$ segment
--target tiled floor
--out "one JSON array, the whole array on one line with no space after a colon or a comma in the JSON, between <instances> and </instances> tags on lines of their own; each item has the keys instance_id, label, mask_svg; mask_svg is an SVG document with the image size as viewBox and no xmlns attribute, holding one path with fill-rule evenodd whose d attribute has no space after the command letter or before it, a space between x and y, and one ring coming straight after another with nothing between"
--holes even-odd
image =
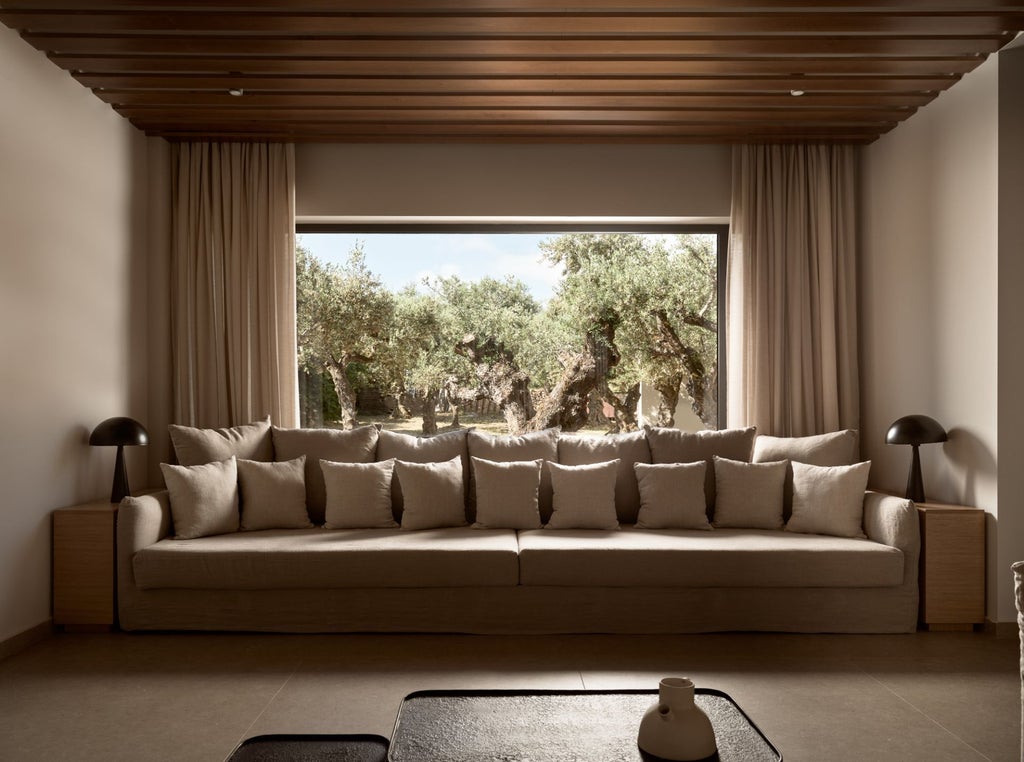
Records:
<instances>
[{"instance_id":1,"label":"tiled floor","mask_svg":"<svg viewBox=\"0 0 1024 762\"><path fill-rule=\"evenodd\" d=\"M138 634L58 635L0 663L0 760L223 760L242 739L264 733L373 733L389 736L403 695L428 688L655 688L661 676L681 675L730 694L781 751L787 762L857 760L1020 760L1020 705L1017 640L980 634L926 633L890 636L727 634L684 636L531 636Z\"/></svg>"}]
</instances>

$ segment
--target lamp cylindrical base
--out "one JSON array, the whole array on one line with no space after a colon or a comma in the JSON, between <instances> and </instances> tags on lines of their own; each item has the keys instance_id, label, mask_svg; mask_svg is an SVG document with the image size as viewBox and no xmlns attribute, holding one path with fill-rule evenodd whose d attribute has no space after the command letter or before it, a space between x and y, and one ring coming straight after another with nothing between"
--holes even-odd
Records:
<instances>
[{"instance_id":1,"label":"lamp cylindrical base","mask_svg":"<svg viewBox=\"0 0 1024 762\"><path fill-rule=\"evenodd\" d=\"M130 494L130 489L128 481L123 449L123 445L118 445L117 448L111 495L111 502L119 504L124 497Z\"/></svg>"},{"instance_id":2,"label":"lamp cylindrical base","mask_svg":"<svg viewBox=\"0 0 1024 762\"><path fill-rule=\"evenodd\" d=\"M919 451L919 445L912 445L912 463L907 485L906 498L918 503L925 503L925 498Z\"/></svg>"}]
</instances>

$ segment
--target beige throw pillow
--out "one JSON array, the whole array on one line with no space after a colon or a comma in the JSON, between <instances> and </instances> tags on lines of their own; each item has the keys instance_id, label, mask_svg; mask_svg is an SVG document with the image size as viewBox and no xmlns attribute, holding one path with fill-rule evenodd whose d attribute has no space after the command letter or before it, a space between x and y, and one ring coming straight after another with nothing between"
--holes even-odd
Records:
<instances>
[{"instance_id":1,"label":"beige throw pillow","mask_svg":"<svg viewBox=\"0 0 1024 762\"><path fill-rule=\"evenodd\" d=\"M637 528L650 529L681 529L712 530L707 518L704 486L706 464L701 461L688 464L634 464L641 502L636 523Z\"/></svg>"},{"instance_id":2,"label":"beige throw pillow","mask_svg":"<svg viewBox=\"0 0 1024 762\"><path fill-rule=\"evenodd\" d=\"M620 463L615 492L616 508L619 520L625 523L635 523L641 506L641 499L634 464L651 464L651 453L644 430L604 436L561 435L557 441L558 463L565 465L580 465L598 463L618 459Z\"/></svg>"},{"instance_id":3,"label":"beige throw pillow","mask_svg":"<svg viewBox=\"0 0 1024 762\"><path fill-rule=\"evenodd\" d=\"M866 461L855 465L824 467L793 462L793 514L786 526L788 531L858 538L866 537L863 531L863 502L869 476L871 461Z\"/></svg>"},{"instance_id":4,"label":"beige throw pillow","mask_svg":"<svg viewBox=\"0 0 1024 762\"><path fill-rule=\"evenodd\" d=\"M401 518L401 530L425 529L466 525L462 457L456 456L450 460L438 463L412 463L400 460L395 461L395 477L401 481L404 498L404 511Z\"/></svg>"},{"instance_id":5,"label":"beige throw pillow","mask_svg":"<svg viewBox=\"0 0 1024 762\"><path fill-rule=\"evenodd\" d=\"M281 528L308 528L312 526L306 508L305 457L301 456L293 460L268 463L239 459L237 463L241 516L240 529L245 530L255 530Z\"/></svg>"},{"instance_id":6,"label":"beige throw pillow","mask_svg":"<svg viewBox=\"0 0 1024 762\"><path fill-rule=\"evenodd\" d=\"M471 456L472 467L476 488L476 520L472 528L485 529L505 528L510 529L537 529L542 526L538 504L538 497L543 461L539 459L527 461L495 462Z\"/></svg>"},{"instance_id":7,"label":"beige throw pillow","mask_svg":"<svg viewBox=\"0 0 1024 762\"><path fill-rule=\"evenodd\" d=\"M470 429L462 429L426 437L418 437L384 430L380 431L376 459L380 461L391 459L400 460L409 463L422 463L445 462L457 456L461 459L463 474L463 484L469 484L469 456L467 448L467 436ZM392 478L392 503L394 512L400 521L404 508L404 486L399 478Z\"/></svg>"},{"instance_id":8,"label":"beige throw pillow","mask_svg":"<svg viewBox=\"0 0 1024 762\"><path fill-rule=\"evenodd\" d=\"M619 464L618 459L602 463L576 466L566 466L549 462L553 492L553 511L550 519L545 526L546 529L619 529L614 500L616 479Z\"/></svg>"},{"instance_id":9,"label":"beige throw pillow","mask_svg":"<svg viewBox=\"0 0 1024 762\"><path fill-rule=\"evenodd\" d=\"M783 528L783 487L787 470L787 461L754 464L716 457L715 456L716 498L713 526L721 528L729 527L778 530Z\"/></svg>"},{"instance_id":10,"label":"beige throw pillow","mask_svg":"<svg viewBox=\"0 0 1024 762\"><path fill-rule=\"evenodd\" d=\"M319 524L325 521L326 494L323 473L320 466L320 460L350 463L365 463L374 461L378 442L378 430L373 426L362 426L351 430L321 429L288 429L273 427L272 434L276 460L289 460L305 455L305 473L307 510L312 521Z\"/></svg>"},{"instance_id":11,"label":"beige throw pillow","mask_svg":"<svg viewBox=\"0 0 1024 762\"><path fill-rule=\"evenodd\" d=\"M237 474L236 458L232 457L224 461L192 466L160 465L169 494L175 539L191 539L211 535L230 533L238 530L239 524Z\"/></svg>"},{"instance_id":12,"label":"beige throw pillow","mask_svg":"<svg viewBox=\"0 0 1024 762\"><path fill-rule=\"evenodd\" d=\"M755 439L752 462L773 462L785 460L820 466L835 466L850 465L857 462L859 455L859 433L855 430L844 430L825 434L800 437L777 437L761 435ZM784 518L788 519L792 511L793 473L791 467L787 472L784 490Z\"/></svg>"},{"instance_id":13,"label":"beige throw pillow","mask_svg":"<svg viewBox=\"0 0 1024 762\"><path fill-rule=\"evenodd\" d=\"M178 463L183 466L190 466L223 461L233 456L243 459L265 462L273 460L273 447L270 431L271 426L269 416L264 420L228 428L204 429L174 424L169 424L168 429Z\"/></svg>"},{"instance_id":14,"label":"beige throw pillow","mask_svg":"<svg viewBox=\"0 0 1024 762\"><path fill-rule=\"evenodd\" d=\"M326 502L325 529L360 528L392 528L399 527L392 514L391 486L395 464L393 458L385 461L370 463L339 463L324 460L320 461L326 488Z\"/></svg>"},{"instance_id":15,"label":"beige throw pillow","mask_svg":"<svg viewBox=\"0 0 1024 762\"><path fill-rule=\"evenodd\" d=\"M737 461L750 462L756 432L756 428L713 430L694 432L687 432L675 429L652 427L646 429L652 455L652 462L657 464L672 463L690 463L702 460L706 462L705 489L707 508L710 513L714 507L716 498L716 481L714 463L715 456Z\"/></svg>"},{"instance_id":16,"label":"beige throw pillow","mask_svg":"<svg viewBox=\"0 0 1024 762\"><path fill-rule=\"evenodd\" d=\"M541 518L545 520L551 515L552 505L552 493L550 472L546 464L557 460L558 456L557 444L559 433L557 427L520 435L509 435L495 436L475 431L470 431L467 442L469 455L496 462L509 462L541 459L546 462L542 467L538 501ZM471 516L475 505L475 493L471 471L470 478L470 499L469 504Z\"/></svg>"}]
</instances>

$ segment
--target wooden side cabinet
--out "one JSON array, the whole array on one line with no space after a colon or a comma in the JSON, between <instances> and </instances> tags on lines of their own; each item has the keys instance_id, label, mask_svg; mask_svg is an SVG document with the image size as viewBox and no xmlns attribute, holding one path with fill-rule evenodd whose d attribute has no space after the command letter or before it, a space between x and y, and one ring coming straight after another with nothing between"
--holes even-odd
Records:
<instances>
[{"instance_id":1,"label":"wooden side cabinet","mask_svg":"<svg viewBox=\"0 0 1024 762\"><path fill-rule=\"evenodd\" d=\"M985 511L973 507L932 503L917 503L917 508L920 520L921 546L919 577L920 597L919 619L928 630L972 630L974 625L984 623L985 585Z\"/></svg>"},{"instance_id":2,"label":"wooden side cabinet","mask_svg":"<svg viewBox=\"0 0 1024 762\"><path fill-rule=\"evenodd\" d=\"M53 517L53 622L70 630L87 630L108 629L116 624L116 552L115 537L117 504L97 501L55 510Z\"/></svg>"}]
</instances>

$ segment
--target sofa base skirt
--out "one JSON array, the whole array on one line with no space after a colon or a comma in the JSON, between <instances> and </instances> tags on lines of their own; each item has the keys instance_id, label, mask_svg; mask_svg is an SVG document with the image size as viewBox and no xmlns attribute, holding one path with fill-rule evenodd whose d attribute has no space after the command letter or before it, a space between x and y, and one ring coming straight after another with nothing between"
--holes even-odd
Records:
<instances>
[{"instance_id":1,"label":"sofa base skirt","mask_svg":"<svg viewBox=\"0 0 1024 762\"><path fill-rule=\"evenodd\" d=\"M916 630L918 598L916 587L873 588L582 588L517 586L486 588L222 590L178 589L123 590L119 602L121 628L128 630L210 630L288 632L442 632L491 634L622 633L689 633L731 631L862 633L898 633Z\"/></svg>"}]
</instances>

